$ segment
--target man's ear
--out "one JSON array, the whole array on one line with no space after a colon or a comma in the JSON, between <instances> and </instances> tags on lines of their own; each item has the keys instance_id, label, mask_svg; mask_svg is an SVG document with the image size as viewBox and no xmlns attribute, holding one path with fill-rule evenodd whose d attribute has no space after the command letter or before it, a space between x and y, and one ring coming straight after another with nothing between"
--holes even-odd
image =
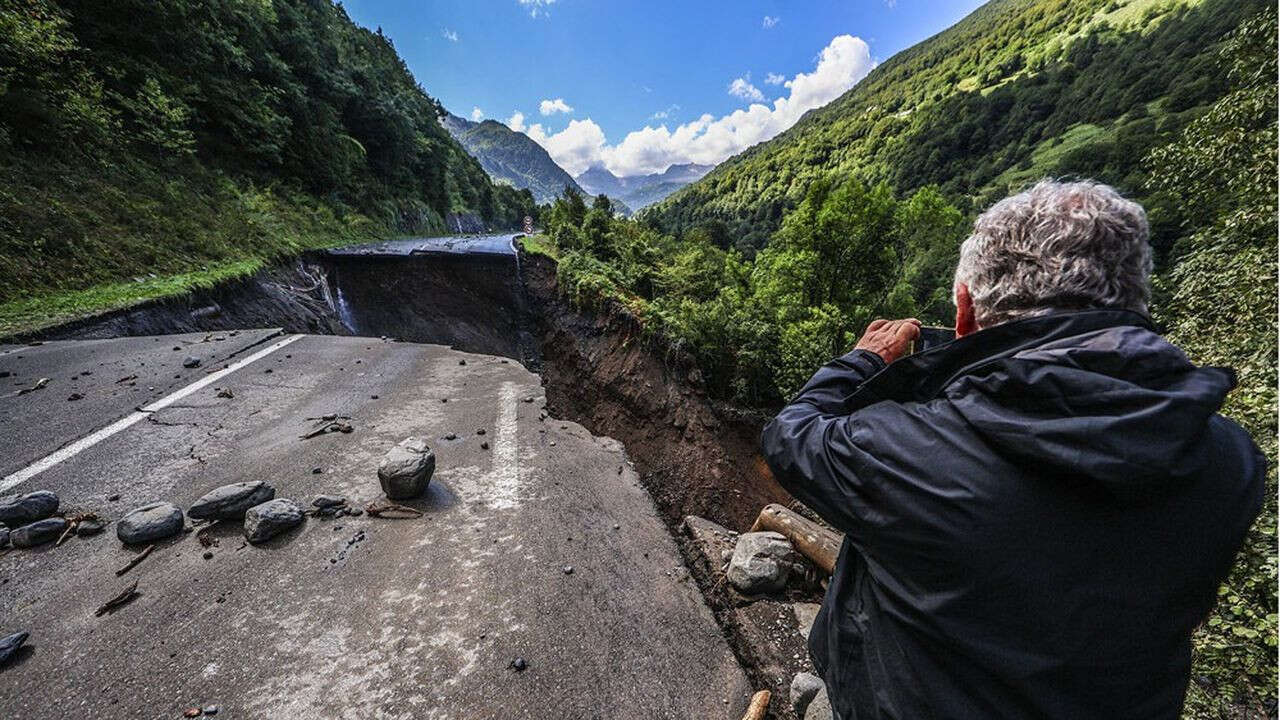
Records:
<instances>
[{"instance_id":1,"label":"man's ear","mask_svg":"<svg viewBox=\"0 0 1280 720\"><path fill-rule=\"evenodd\" d=\"M971 334L978 330L974 311L973 302L967 285L963 283L956 283L955 288L955 300L957 308L955 326L955 334L958 338Z\"/></svg>"}]
</instances>

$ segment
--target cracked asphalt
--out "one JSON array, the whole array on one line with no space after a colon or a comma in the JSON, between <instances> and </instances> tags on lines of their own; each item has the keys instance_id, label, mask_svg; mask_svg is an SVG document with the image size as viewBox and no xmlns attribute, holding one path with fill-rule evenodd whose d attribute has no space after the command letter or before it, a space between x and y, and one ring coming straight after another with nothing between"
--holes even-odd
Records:
<instances>
[{"instance_id":1,"label":"cracked asphalt","mask_svg":"<svg viewBox=\"0 0 1280 720\"><path fill-rule=\"evenodd\" d=\"M306 506L318 494L341 494L360 507L382 498L375 471L382 454L405 436L425 436L437 455L437 470L427 497L407 503L426 513L419 519L317 518L261 546L246 546L239 523L219 523L159 544L151 555L122 578L114 574L140 550L119 544L111 524L103 535L0 554L0 635L27 629L30 646L0 672L0 718L171 718L190 706L218 704L221 718L738 718L751 690L618 442L544 415L540 379L513 361L433 346L348 337L304 336L25 481L8 492L56 491L66 511L92 511L111 520L152 499L169 500L184 508L209 489L230 482L260 478ZM11 473L280 339L275 330L0 346L0 475ZM300 439L315 418L331 413L351 416L355 432ZM141 596L111 614L94 618L95 609L136 579ZM186 355L201 356L200 368L182 368ZM522 673L508 667L517 656L528 664ZM17 396L44 376L44 388Z\"/></svg>"}]
</instances>

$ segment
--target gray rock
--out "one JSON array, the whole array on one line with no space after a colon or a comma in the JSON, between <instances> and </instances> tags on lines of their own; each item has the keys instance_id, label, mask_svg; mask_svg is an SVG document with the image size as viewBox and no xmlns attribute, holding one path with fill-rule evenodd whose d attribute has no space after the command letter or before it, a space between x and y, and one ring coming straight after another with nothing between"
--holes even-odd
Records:
<instances>
[{"instance_id":1,"label":"gray rock","mask_svg":"<svg viewBox=\"0 0 1280 720\"><path fill-rule=\"evenodd\" d=\"M10 532L10 539L15 548L28 548L37 546L41 544L57 540L66 529L68 524L67 520L59 517L43 519L16 529Z\"/></svg>"},{"instance_id":2,"label":"gray rock","mask_svg":"<svg viewBox=\"0 0 1280 720\"><path fill-rule=\"evenodd\" d=\"M811 673L802 672L795 675L790 685L790 701L797 717L805 717L806 710L818 693L824 690L825 686L821 678Z\"/></svg>"},{"instance_id":3,"label":"gray rock","mask_svg":"<svg viewBox=\"0 0 1280 720\"><path fill-rule=\"evenodd\" d=\"M59 498L55 493L48 491L36 491L22 496L7 496L0 499L0 523L12 528L32 523L36 521L50 517L56 512L59 506Z\"/></svg>"},{"instance_id":4,"label":"gray rock","mask_svg":"<svg viewBox=\"0 0 1280 720\"><path fill-rule=\"evenodd\" d=\"M436 462L434 453L423 438L407 438L391 449L383 458L378 468L378 476L384 493L391 499L404 499L420 497L426 490L434 471Z\"/></svg>"},{"instance_id":5,"label":"gray rock","mask_svg":"<svg viewBox=\"0 0 1280 720\"><path fill-rule=\"evenodd\" d=\"M189 355L184 358L183 363L183 368L195 368L200 366L202 360L198 357Z\"/></svg>"},{"instance_id":6,"label":"gray rock","mask_svg":"<svg viewBox=\"0 0 1280 720\"><path fill-rule=\"evenodd\" d=\"M184 523L182 511L176 506L167 502L154 502L135 509L123 517L117 524L117 537L126 544L139 544L148 543L176 535L182 531Z\"/></svg>"},{"instance_id":7,"label":"gray rock","mask_svg":"<svg viewBox=\"0 0 1280 720\"><path fill-rule=\"evenodd\" d=\"M0 548L7 546L9 542L10 530L6 527L0 526Z\"/></svg>"},{"instance_id":8,"label":"gray rock","mask_svg":"<svg viewBox=\"0 0 1280 720\"><path fill-rule=\"evenodd\" d=\"M834 720L833 712L825 685L814 697L807 707L803 719L806 720Z\"/></svg>"},{"instance_id":9,"label":"gray rock","mask_svg":"<svg viewBox=\"0 0 1280 720\"><path fill-rule=\"evenodd\" d=\"M292 500L278 497L250 508L244 517L244 531L246 539L251 543L261 543L284 531L302 523L304 516L302 507Z\"/></svg>"},{"instance_id":10,"label":"gray rock","mask_svg":"<svg viewBox=\"0 0 1280 720\"><path fill-rule=\"evenodd\" d=\"M0 667L12 658L22 646L30 635L26 632L18 632L0 639Z\"/></svg>"},{"instance_id":11,"label":"gray rock","mask_svg":"<svg viewBox=\"0 0 1280 720\"><path fill-rule=\"evenodd\" d=\"M188 511L188 515L195 519L239 519L245 516L246 511L275 497L275 489L263 481L247 481L221 486L207 493L195 502Z\"/></svg>"},{"instance_id":12,"label":"gray rock","mask_svg":"<svg viewBox=\"0 0 1280 720\"><path fill-rule=\"evenodd\" d=\"M793 603L792 608L796 618L799 631L803 638L808 639L818 613L821 607L819 603Z\"/></svg>"},{"instance_id":13,"label":"gray rock","mask_svg":"<svg viewBox=\"0 0 1280 720\"><path fill-rule=\"evenodd\" d=\"M324 508L340 506L346 504L346 499L339 496L321 495L314 498L312 505L317 508Z\"/></svg>"},{"instance_id":14,"label":"gray rock","mask_svg":"<svg viewBox=\"0 0 1280 720\"><path fill-rule=\"evenodd\" d=\"M79 522L76 529L76 534L83 537L95 535L101 533L105 527L103 523L99 521L90 519L86 519Z\"/></svg>"},{"instance_id":15,"label":"gray rock","mask_svg":"<svg viewBox=\"0 0 1280 720\"><path fill-rule=\"evenodd\" d=\"M775 532L757 532L741 534L737 542L726 573L727 578L733 586L743 593L752 594L776 592L785 589L789 579L798 566L803 575L802 558L792 547L785 537Z\"/></svg>"}]
</instances>

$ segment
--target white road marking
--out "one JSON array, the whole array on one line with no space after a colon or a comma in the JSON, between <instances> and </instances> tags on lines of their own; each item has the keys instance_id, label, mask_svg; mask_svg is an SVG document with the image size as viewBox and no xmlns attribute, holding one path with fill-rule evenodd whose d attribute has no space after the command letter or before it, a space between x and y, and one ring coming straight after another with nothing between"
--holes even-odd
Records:
<instances>
[{"instance_id":1,"label":"white road marking","mask_svg":"<svg viewBox=\"0 0 1280 720\"><path fill-rule=\"evenodd\" d=\"M149 415L193 394L226 376L304 337L303 335L292 335L201 379L102 428L48 455L23 469L4 477L0 482L0 493L5 491L68 459L141 421Z\"/></svg>"}]
</instances>

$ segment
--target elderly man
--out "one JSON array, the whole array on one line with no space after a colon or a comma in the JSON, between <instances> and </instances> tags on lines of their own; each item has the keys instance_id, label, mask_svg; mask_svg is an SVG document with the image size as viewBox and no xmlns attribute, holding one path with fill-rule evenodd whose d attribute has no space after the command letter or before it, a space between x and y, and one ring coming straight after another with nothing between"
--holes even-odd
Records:
<instances>
[{"instance_id":1,"label":"elderly man","mask_svg":"<svg viewBox=\"0 0 1280 720\"><path fill-rule=\"evenodd\" d=\"M847 536L810 641L810 649L837 718L1178 718L1190 671L1190 635L1206 617L1263 498L1264 459L1241 427L1215 413L1235 383L1232 370L1197 367L1155 332L1146 313L1152 265L1144 210L1103 184L1045 182L998 203L979 217L962 250L955 278L956 341L903 358L920 329L917 320L875 321L851 352L824 366L763 432L762 449L779 482Z\"/></svg>"}]
</instances>

